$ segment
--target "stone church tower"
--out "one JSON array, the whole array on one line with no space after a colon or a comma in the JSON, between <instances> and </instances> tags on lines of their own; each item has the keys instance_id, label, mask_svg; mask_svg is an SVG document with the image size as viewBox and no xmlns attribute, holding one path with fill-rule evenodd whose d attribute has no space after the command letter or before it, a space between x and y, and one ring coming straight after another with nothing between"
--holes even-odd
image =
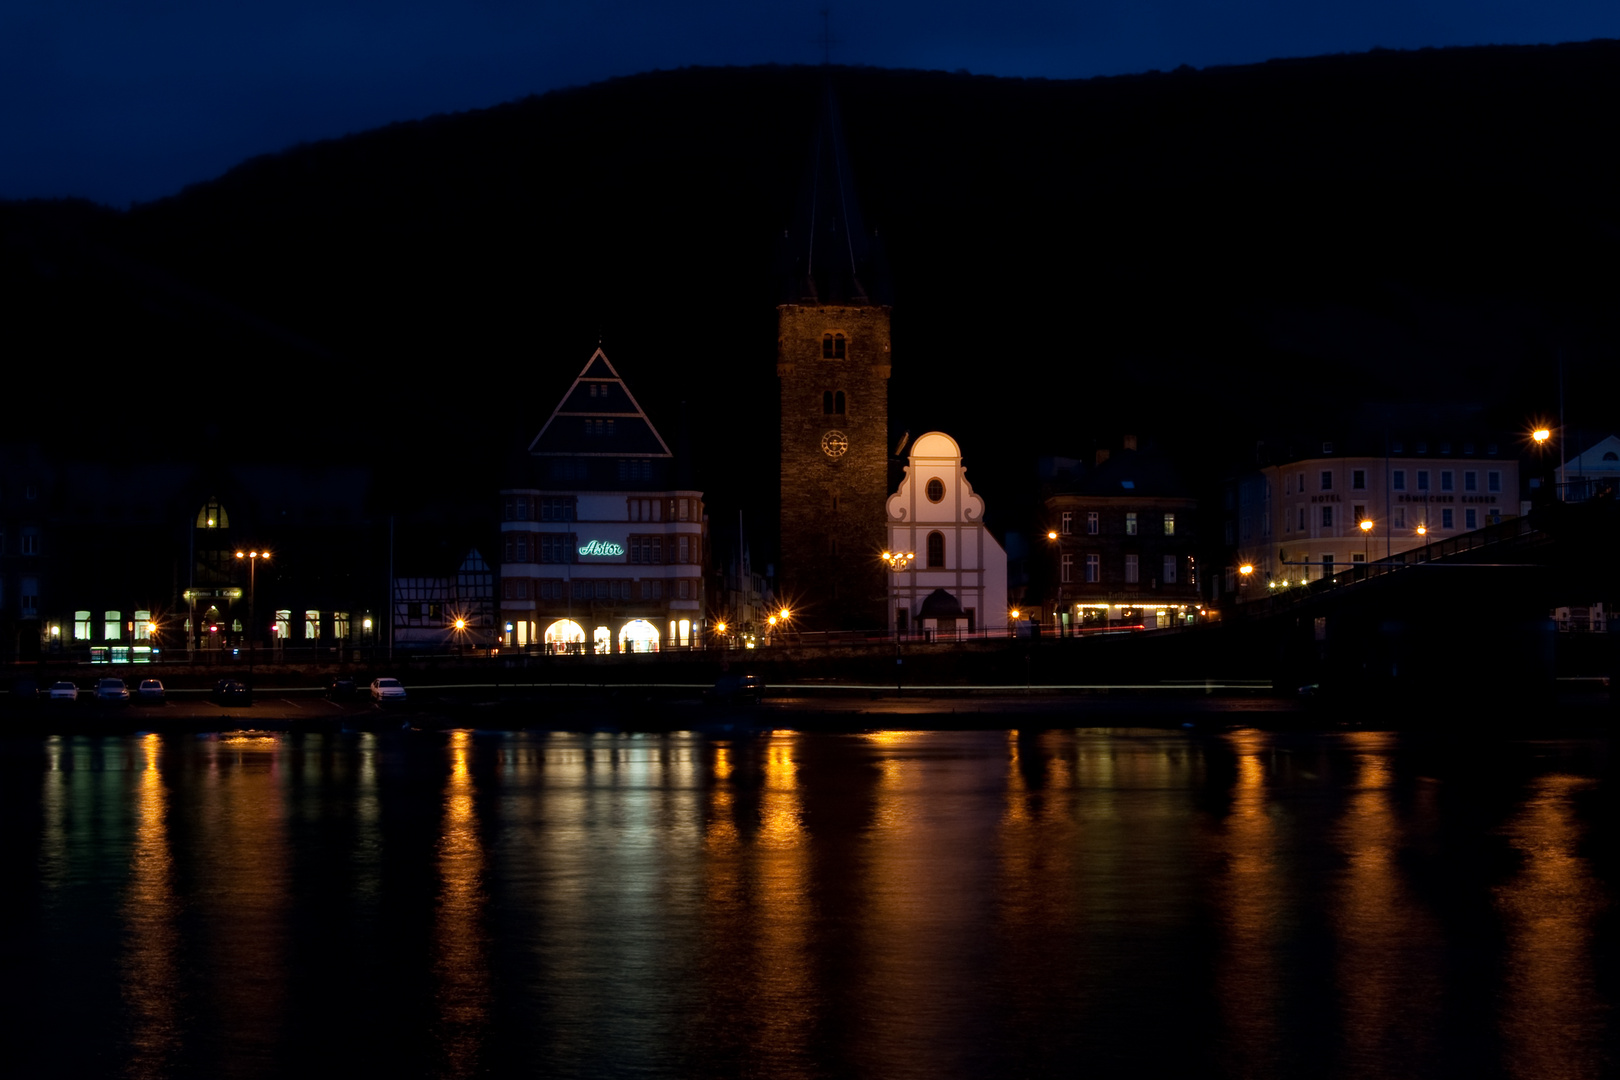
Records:
<instances>
[{"instance_id":1,"label":"stone church tower","mask_svg":"<svg viewBox=\"0 0 1620 1080\"><path fill-rule=\"evenodd\" d=\"M804 630L877 630L886 626L886 577L880 557L886 540L889 452L887 387L890 374L890 311L880 248L862 223L830 79L820 110L810 173L794 225L784 232L784 302L778 306L777 370L780 386L780 594L794 609L793 624Z\"/></svg>"}]
</instances>

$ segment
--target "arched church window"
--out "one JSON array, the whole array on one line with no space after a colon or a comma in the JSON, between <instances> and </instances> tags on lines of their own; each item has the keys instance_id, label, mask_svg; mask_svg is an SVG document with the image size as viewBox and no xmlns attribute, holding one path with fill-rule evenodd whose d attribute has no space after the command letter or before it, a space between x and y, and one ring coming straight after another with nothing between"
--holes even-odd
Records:
<instances>
[{"instance_id":1,"label":"arched church window","mask_svg":"<svg viewBox=\"0 0 1620 1080\"><path fill-rule=\"evenodd\" d=\"M201 529L222 529L230 527L228 515L223 507L216 498L210 498L204 506L200 509L196 519L195 527Z\"/></svg>"},{"instance_id":2,"label":"arched church window","mask_svg":"<svg viewBox=\"0 0 1620 1080\"><path fill-rule=\"evenodd\" d=\"M844 415L846 410L846 399L844 391L824 391L823 398L824 413L828 415Z\"/></svg>"},{"instance_id":3,"label":"arched church window","mask_svg":"<svg viewBox=\"0 0 1620 1080\"><path fill-rule=\"evenodd\" d=\"M945 541L942 532L936 531L929 533L926 542L927 568L943 568L945 564Z\"/></svg>"},{"instance_id":4,"label":"arched church window","mask_svg":"<svg viewBox=\"0 0 1620 1080\"><path fill-rule=\"evenodd\" d=\"M841 332L825 332L823 338L823 359L844 359L846 355L846 342L845 335Z\"/></svg>"}]
</instances>

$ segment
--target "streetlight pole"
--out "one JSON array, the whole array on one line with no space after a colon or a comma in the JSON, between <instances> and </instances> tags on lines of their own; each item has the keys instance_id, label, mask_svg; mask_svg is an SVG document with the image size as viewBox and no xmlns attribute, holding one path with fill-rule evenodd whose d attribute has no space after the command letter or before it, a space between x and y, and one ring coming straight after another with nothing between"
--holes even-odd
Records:
<instances>
[{"instance_id":1,"label":"streetlight pole","mask_svg":"<svg viewBox=\"0 0 1620 1080\"><path fill-rule=\"evenodd\" d=\"M268 561L271 554L267 551L250 550L246 552L239 550L234 555L239 560L246 559L250 569L250 596L248 625L250 653L249 662L249 679L251 683L256 646L257 633L256 614L256 564L261 559Z\"/></svg>"}]
</instances>

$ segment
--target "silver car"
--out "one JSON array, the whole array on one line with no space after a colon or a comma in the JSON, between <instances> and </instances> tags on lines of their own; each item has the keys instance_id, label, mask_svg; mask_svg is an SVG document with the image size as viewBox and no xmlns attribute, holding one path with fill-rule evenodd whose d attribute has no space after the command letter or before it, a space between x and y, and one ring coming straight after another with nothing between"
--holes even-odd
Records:
<instances>
[{"instance_id":1,"label":"silver car","mask_svg":"<svg viewBox=\"0 0 1620 1080\"><path fill-rule=\"evenodd\" d=\"M52 684L48 690L48 698L52 701L61 701L76 702L78 695L78 690L75 684L69 681L59 681Z\"/></svg>"},{"instance_id":2,"label":"silver car","mask_svg":"<svg viewBox=\"0 0 1620 1080\"><path fill-rule=\"evenodd\" d=\"M382 677L373 680L370 685L370 691L373 701L381 703L396 703L405 701L407 697L406 691L397 678Z\"/></svg>"},{"instance_id":3,"label":"silver car","mask_svg":"<svg viewBox=\"0 0 1620 1080\"><path fill-rule=\"evenodd\" d=\"M127 704L130 699L130 693L123 680L118 678L107 677L99 680L95 693L96 699L102 702L121 704Z\"/></svg>"}]
</instances>

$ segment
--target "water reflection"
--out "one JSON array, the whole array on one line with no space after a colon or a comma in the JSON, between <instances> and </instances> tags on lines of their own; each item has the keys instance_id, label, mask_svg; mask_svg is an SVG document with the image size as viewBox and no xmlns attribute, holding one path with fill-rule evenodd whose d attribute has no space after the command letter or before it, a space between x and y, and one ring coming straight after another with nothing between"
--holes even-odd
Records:
<instances>
[{"instance_id":1,"label":"water reflection","mask_svg":"<svg viewBox=\"0 0 1620 1080\"><path fill-rule=\"evenodd\" d=\"M135 838L130 863L129 882L122 914L124 926L123 995L129 1014L129 1076L158 1078L172 1073L172 1060L179 1049L180 1031L177 1019L181 996L178 962L177 904L174 891L172 858L166 821L167 799L160 763L161 739L156 733L143 736L136 754L139 766L135 789Z\"/></svg>"},{"instance_id":2,"label":"water reflection","mask_svg":"<svg viewBox=\"0 0 1620 1080\"><path fill-rule=\"evenodd\" d=\"M208 889L191 897L201 910L206 938L202 946L206 1008L214 1013L201 1021L230 1033L230 1046L217 1048L236 1072L264 1073L273 1069L278 1047L283 1043L287 1019L289 970L290 862L286 838L287 818L280 766L281 736L246 733L224 736L206 745L202 790L194 820L198 861L207 867Z\"/></svg>"},{"instance_id":3,"label":"water reflection","mask_svg":"<svg viewBox=\"0 0 1620 1080\"><path fill-rule=\"evenodd\" d=\"M445 786L441 833L438 850L440 885L435 924L434 967L437 978L437 1035L446 1075L467 1076L480 1072L480 1051L486 1027L490 996L485 916L484 855L475 812L475 785L471 774L472 732L458 729L449 735L450 772Z\"/></svg>"},{"instance_id":4,"label":"water reflection","mask_svg":"<svg viewBox=\"0 0 1620 1080\"><path fill-rule=\"evenodd\" d=\"M1607 905L1607 894L1576 847L1583 835L1573 802L1593 781L1566 774L1552 774L1537 779L1519 816L1508 826L1508 838L1524 859L1522 871L1496 894L1509 934L1506 981L1501 1023L1510 1075L1551 1080L1599 1076L1606 1070L1605 1025L1613 1022L1597 991L1593 957L1594 920Z\"/></svg>"},{"instance_id":5,"label":"water reflection","mask_svg":"<svg viewBox=\"0 0 1620 1080\"><path fill-rule=\"evenodd\" d=\"M1444 939L1432 917L1405 884L1398 860L1406 832L1393 803L1395 778L1391 759L1398 737L1386 732L1355 732L1346 737L1356 768L1346 809L1336 831L1347 863L1334 914L1340 938L1337 976L1343 1003L1342 1023L1346 1071L1353 1075L1431 1075L1437 1067L1433 1042L1441 1020L1443 952L1437 945Z\"/></svg>"},{"instance_id":6,"label":"water reflection","mask_svg":"<svg viewBox=\"0 0 1620 1080\"><path fill-rule=\"evenodd\" d=\"M1233 732L1227 738L1237 769L1224 836L1227 867L1221 886L1225 938L1217 980L1217 994L1224 1017L1225 1042L1230 1059L1245 1063L1239 1074L1276 1076L1279 1059L1279 974L1275 952L1281 931L1279 916L1284 897L1277 860L1278 833L1269 812L1267 785L1267 759L1271 753L1270 736L1252 729Z\"/></svg>"}]
</instances>

